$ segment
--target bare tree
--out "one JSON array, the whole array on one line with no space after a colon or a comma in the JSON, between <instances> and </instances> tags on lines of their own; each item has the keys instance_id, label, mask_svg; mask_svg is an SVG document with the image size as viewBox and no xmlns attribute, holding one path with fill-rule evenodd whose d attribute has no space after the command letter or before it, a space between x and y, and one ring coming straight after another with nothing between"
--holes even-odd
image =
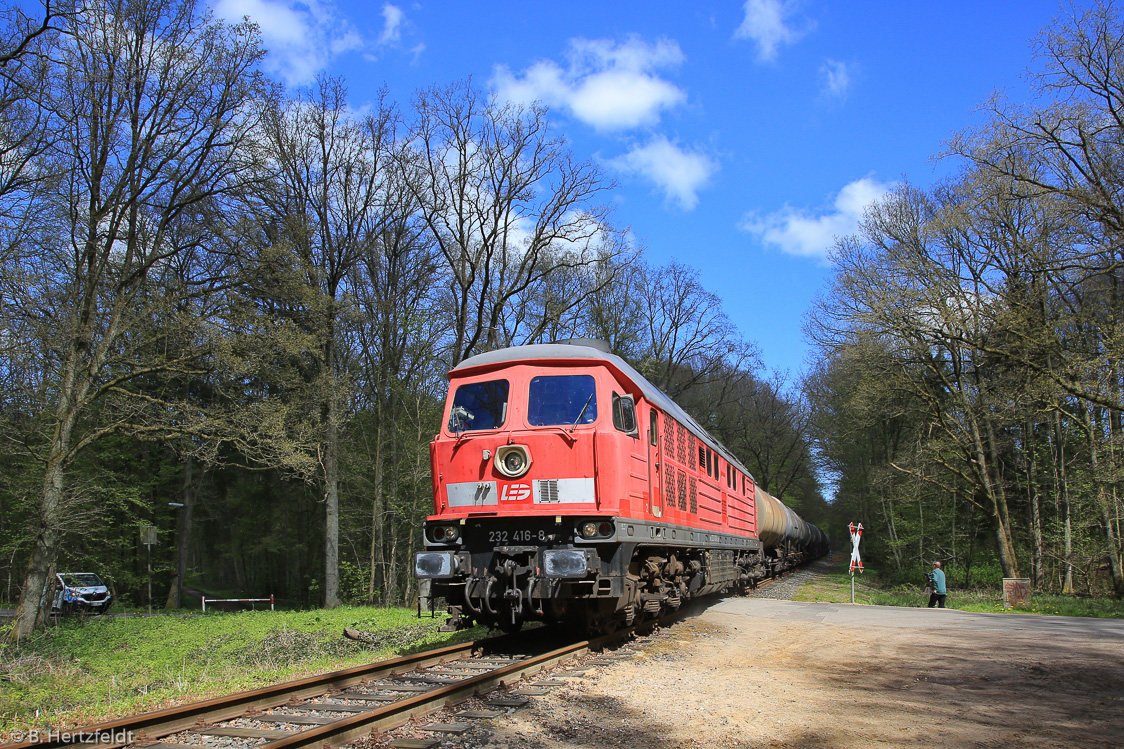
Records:
<instances>
[{"instance_id":1,"label":"bare tree","mask_svg":"<svg viewBox=\"0 0 1124 749\"><path fill-rule=\"evenodd\" d=\"M759 486L778 497L788 497L804 478L813 473L808 446L808 411L797 395L786 392L786 380L778 374L766 380L749 377L740 378L735 392L726 398L726 405L719 409L716 432L727 446L744 459Z\"/></svg>"},{"instance_id":2,"label":"bare tree","mask_svg":"<svg viewBox=\"0 0 1124 749\"><path fill-rule=\"evenodd\" d=\"M385 227L354 269L352 285L359 317L355 326L355 357L359 372L357 391L362 405L373 418L372 428L363 434L361 458L371 478L364 492L371 500L371 529L367 599L372 604L381 592L383 602L396 600L395 585L400 576L402 554L395 554L403 521L412 529L419 521L419 496L411 482L402 481L403 468L428 449L412 434L422 431L420 422L410 430L412 404L427 398L437 403L443 380L435 375L435 363L443 332L434 297L441 260L420 218L416 203L400 172L392 163L390 176L384 186L387 202ZM406 507L405 518L396 517L395 505Z\"/></svg>"},{"instance_id":3,"label":"bare tree","mask_svg":"<svg viewBox=\"0 0 1124 749\"><path fill-rule=\"evenodd\" d=\"M0 266L3 270L0 282L13 284L18 290L22 270L19 261L19 248L45 226L39 206L42 193L56 188L49 171L43 168L42 157L50 142L49 117L40 94L46 88L55 69L51 65L51 57L59 40L61 30L70 14L47 2L43 7L42 15L29 16L23 7L14 5L0 8ZM13 299L13 295L0 288L0 300Z\"/></svg>"},{"instance_id":4,"label":"bare tree","mask_svg":"<svg viewBox=\"0 0 1124 749\"><path fill-rule=\"evenodd\" d=\"M48 115L52 143L41 164L58 176L58 192L40 208L51 217L54 231L39 235L36 285L28 288L22 306L37 321L45 347L52 397L50 426L38 455L45 471L37 527L12 634L16 640L28 636L36 623L59 545L68 465L89 444L112 431L145 428L132 420L140 405L152 400L133 386L162 372L190 370L194 354L181 351L165 356L150 322L156 317L172 319L177 295L196 293L208 281L196 278L187 289L156 288L159 276L176 260L201 251L200 219L207 206L238 184L243 167L243 149L254 125L253 102L262 94L262 81L253 72L262 52L252 26L214 23L195 0L106 0L76 17L66 42L53 52L51 84L38 94ZM97 406L112 398L116 408L95 414Z\"/></svg>"},{"instance_id":5,"label":"bare tree","mask_svg":"<svg viewBox=\"0 0 1124 749\"><path fill-rule=\"evenodd\" d=\"M979 183L1004 184L1009 196L998 203L1017 213L1048 203L1064 217L1065 232L1057 232L1049 246L1062 248L1033 274L1025 274L1062 313L1063 323L1052 327L1027 325L1030 336L1048 328L1059 339L1051 351L1023 335L1016 345L1006 345L997 353L1029 369L1055 387L1060 397L1051 399L1055 408L1066 410L1066 421L1073 426L1084 424L1090 460L1094 461L1100 522L1104 531L1115 592L1124 596L1124 543L1120 531L1124 508L1120 477L1124 472L1120 444L1124 437L1124 332L1120 322L1124 304L1124 186L1124 19L1114 2L1098 2L1087 8L1071 4L1038 38L1036 54L1043 67L1033 80L1040 98L1027 107L996 99L992 104L992 118L983 129L963 133L950 144L950 152L964 156L980 176ZM1025 321L1043 317L1037 294L1003 293Z\"/></svg>"},{"instance_id":6,"label":"bare tree","mask_svg":"<svg viewBox=\"0 0 1124 749\"><path fill-rule=\"evenodd\" d=\"M496 104L468 82L420 93L415 102L417 120L410 132L409 183L430 236L443 256L449 281L448 301L451 324L449 363L453 366L476 351L502 346L505 311L557 273L594 265L622 252L620 236L610 225L606 207L594 203L610 185L592 163L575 161L562 140L551 133L544 108ZM533 340L541 334L543 321L554 320L582 301L578 293L552 297L552 308L523 334L508 332L509 337Z\"/></svg>"},{"instance_id":7,"label":"bare tree","mask_svg":"<svg viewBox=\"0 0 1124 749\"><path fill-rule=\"evenodd\" d=\"M45 0L41 3L41 11L31 14L22 5L6 4L0 8L0 24L5 28L0 43L0 77L18 81L18 68L30 59L40 58L44 53L42 42L67 28L68 22L75 17L78 9L73 2ZM14 100L2 96L0 106ZM26 92L30 93L24 81L21 85Z\"/></svg>"},{"instance_id":8,"label":"bare tree","mask_svg":"<svg viewBox=\"0 0 1124 749\"><path fill-rule=\"evenodd\" d=\"M593 289L587 296L577 332L579 336L607 341L613 353L630 361L638 362L642 355L644 342L643 315L643 297L639 290L644 277L638 250L600 265L595 271L604 282L595 283Z\"/></svg>"},{"instance_id":9,"label":"bare tree","mask_svg":"<svg viewBox=\"0 0 1124 749\"><path fill-rule=\"evenodd\" d=\"M300 332L303 350L292 357L304 382L300 398L290 400L289 406L310 409L297 440L288 428L273 442L267 435L258 445L280 448L289 456L288 467L311 478L306 467L315 466L325 508L324 602L329 608L339 605L339 535L342 434L356 385L348 372L348 340L354 324L354 271L368 256L377 255L388 221L386 175L393 138L394 112L389 106L380 106L375 114L357 119L348 107L346 88L339 79L321 78L314 89L270 111L265 128L270 160L270 186L250 197L253 236L248 239L247 293ZM286 463L280 452L268 460Z\"/></svg>"},{"instance_id":10,"label":"bare tree","mask_svg":"<svg viewBox=\"0 0 1124 749\"><path fill-rule=\"evenodd\" d=\"M697 270L676 261L657 269L642 265L638 270L637 289L642 334L639 370L654 383L674 398L731 368L738 370L757 361L754 347L742 340L736 328L722 308L720 299L701 285Z\"/></svg>"}]
</instances>

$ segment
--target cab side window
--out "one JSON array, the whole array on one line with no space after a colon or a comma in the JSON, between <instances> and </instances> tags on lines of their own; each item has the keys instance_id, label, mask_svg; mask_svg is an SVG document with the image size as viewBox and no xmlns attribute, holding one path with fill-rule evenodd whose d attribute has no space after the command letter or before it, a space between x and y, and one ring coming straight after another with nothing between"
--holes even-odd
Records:
<instances>
[{"instance_id":1,"label":"cab side window","mask_svg":"<svg viewBox=\"0 0 1124 749\"><path fill-rule=\"evenodd\" d=\"M635 438L639 437L636 418L635 405L632 396L628 395L621 396L615 392L612 395L613 426L618 430L627 433Z\"/></svg>"}]
</instances>

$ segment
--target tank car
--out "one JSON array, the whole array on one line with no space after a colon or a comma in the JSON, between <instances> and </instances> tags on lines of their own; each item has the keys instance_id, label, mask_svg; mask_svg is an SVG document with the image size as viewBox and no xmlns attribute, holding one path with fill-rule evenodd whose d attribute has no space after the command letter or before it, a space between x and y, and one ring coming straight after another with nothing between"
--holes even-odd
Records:
<instances>
[{"instance_id":1,"label":"tank car","mask_svg":"<svg viewBox=\"0 0 1124 749\"><path fill-rule=\"evenodd\" d=\"M749 471L676 403L600 342L585 340L507 348L469 358L452 370L442 429L430 444L435 512L424 523L424 550L415 556L415 570L423 603L443 598L448 605L447 631L480 623L512 632L529 620L569 621L591 633L605 632L680 607L684 601L716 591L740 590L828 551L827 536L756 485Z\"/></svg>"}]
</instances>

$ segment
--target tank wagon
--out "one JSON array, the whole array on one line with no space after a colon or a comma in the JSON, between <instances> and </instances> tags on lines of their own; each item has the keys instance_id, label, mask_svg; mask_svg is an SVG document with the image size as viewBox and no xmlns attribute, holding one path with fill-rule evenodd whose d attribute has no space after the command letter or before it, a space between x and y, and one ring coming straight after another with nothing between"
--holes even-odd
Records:
<instances>
[{"instance_id":1,"label":"tank wagon","mask_svg":"<svg viewBox=\"0 0 1124 749\"><path fill-rule=\"evenodd\" d=\"M443 597L449 606L446 630L471 626L475 622L513 631L529 620L570 621L592 633L607 632L643 617L677 609L684 601L716 591L738 590L828 552L827 536L758 486L747 469L680 407L599 341L581 341L507 348L469 358L452 370L442 429L430 445L435 511L425 522L424 547L414 560L423 604Z\"/></svg>"}]
</instances>

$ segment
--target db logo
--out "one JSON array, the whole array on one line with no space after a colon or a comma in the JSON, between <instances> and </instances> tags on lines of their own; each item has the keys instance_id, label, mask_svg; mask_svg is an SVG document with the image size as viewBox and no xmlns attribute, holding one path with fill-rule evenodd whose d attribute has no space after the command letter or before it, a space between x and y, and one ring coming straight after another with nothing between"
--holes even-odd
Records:
<instances>
[{"instance_id":1,"label":"db logo","mask_svg":"<svg viewBox=\"0 0 1124 749\"><path fill-rule=\"evenodd\" d=\"M530 484L515 483L504 486L500 497L501 501L514 501L525 500L531 496L532 490Z\"/></svg>"}]
</instances>

